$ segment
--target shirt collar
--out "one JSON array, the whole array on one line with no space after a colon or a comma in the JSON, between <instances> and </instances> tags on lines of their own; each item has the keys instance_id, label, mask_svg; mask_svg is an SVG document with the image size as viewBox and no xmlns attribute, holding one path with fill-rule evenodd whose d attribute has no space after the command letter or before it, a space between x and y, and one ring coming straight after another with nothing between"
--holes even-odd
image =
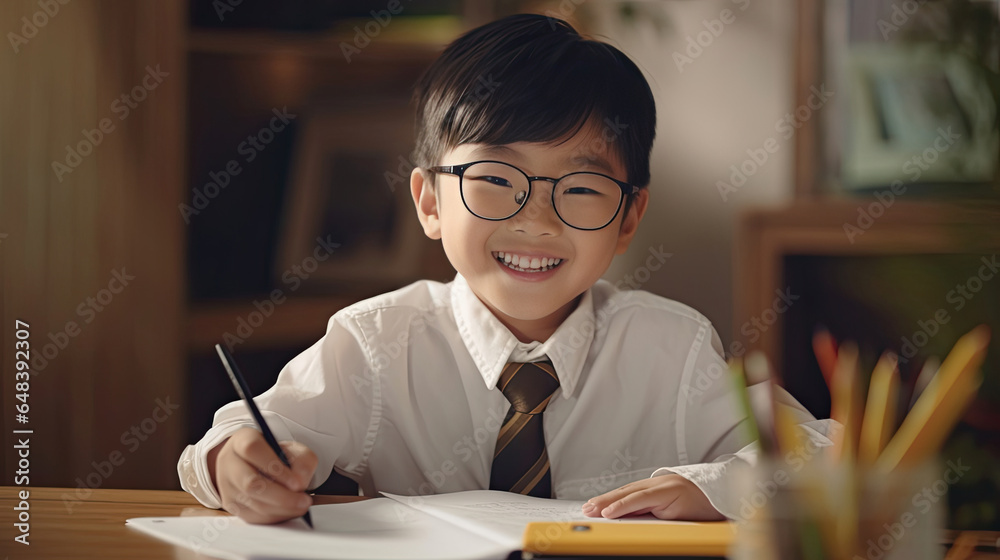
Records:
<instances>
[{"instance_id":1,"label":"shirt collar","mask_svg":"<svg viewBox=\"0 0 1000 560\"><path fill-rule=\"evenodd\" d=\"M595 319L591 289L585 292L576 308L557 329L549 339L543 342L521 343L492 313L472 291L465 278L457 274L451 292L452 307L459 333L479 371L488 389L495 387L504 366L509 361L535 361L547 356L552 363L560 382L561 392L566 399L572 395L578 382L594 337Z\"/></svg>"}]
</instances>

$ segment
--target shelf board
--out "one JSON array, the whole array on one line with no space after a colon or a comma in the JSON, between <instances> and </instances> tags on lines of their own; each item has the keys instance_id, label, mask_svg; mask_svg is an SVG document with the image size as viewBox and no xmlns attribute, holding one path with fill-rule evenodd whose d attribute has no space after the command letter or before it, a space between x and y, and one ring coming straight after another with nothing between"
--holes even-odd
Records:
<instances>
[{"instance_id":1,"label":"shelf board","mask_svg":"<svg viewBox=\"0 0 1000 560\"><path fill-rule=\"evenodd\" d=\"M979 234L977 238L970 240L969 250L979 247L993 248L1000 244L1000 227L992 228L988 226L1000 224L1000 203L994 200L971 201L949 200L905 200L905 194L885 204L872 194L853 196L830 196L801 199L782 207L751 208L741 214L741 231L783 231L790 242L808 246L820 254L843 252L854 254L869 249L877 253L907 251L922 249L931 252L953 252L957 250L955 236L971 228ZM851 242L844 231L849 224L863 231ZM822 235L825 239L811 244L809 236Z\"/></svg>"},{"instance_id":2,"label":"shelf board","mask_svg":"<svg viewBox=\"0 0 1000 560\"><path fill-rule=\"evenodd\" d=\"M191 30L187 37L187 51L194 53L203 53L241 55L261 55L290 54L298 56L337 59L347 63L342 46L343 42L354 48L355 34L338 33L317 35L292 32L264 31L255 30L237 31ZM386 34L372 38L369 44L360 49L363 56L370 59L390 57L394 60L412 59L422 61L433 58L445 48L446 42L428 40L412 34L398 34L394 36Z\"/></svg>"},{"instance_id":3,"label":"shelf board","mask_svg":"<svg viewBox=\"0 0 1000 560\"><path fill-rule=\"evenodd\" d=\"M331 316L341 309L361 300L365 296L290 297L276 306L266 318L253 303L265 301L268 297L264 296L248 301L194 305L190 312L186 337L189 350L193 353L210 351L215 344L222 343L226 333L244 340L238 347L242 349L256 349L298 346L306 346L322 337L325 332L327 323Z\"/></svg>"},{"instance_id":4,"label":"shelf board","mask_svg":"<svg viewBox=\"0 0 1000 560\"><path fill-rule=\"evenodd\" d=\"M749 209L741 214L734 246L734 270L739 272L739 282L734 283L735 318L751 318L771 307L775 292L786 288L784 258L790 256L840 256L849 257L870 256L971 254L996 252L1000 246L1000 205L994 200L905 200L902 194L890 202L883 202L871 193L854 196L828 196L797 200L783 207ZM782 355L782 325L763 331L754 343L744 345L744 351L761 350L773 357ZM733 339L740 340L743 335L734 330Z\"/></svg>"}]
</instances>

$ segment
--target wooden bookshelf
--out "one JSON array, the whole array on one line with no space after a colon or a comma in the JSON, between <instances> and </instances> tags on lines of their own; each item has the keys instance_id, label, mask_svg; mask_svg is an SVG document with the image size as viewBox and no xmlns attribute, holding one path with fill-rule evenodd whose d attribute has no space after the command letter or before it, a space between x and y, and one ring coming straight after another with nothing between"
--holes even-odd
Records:
<instances>
[{"instance_id":1,"label":"wooden bookshelf","mask_svg":"<svg viewBox=\"0 0 1000 560\"><path fill-rule=\"evenodd\" d=\"M221 342L227 333L243 341L239 348L256 350L274 348L292 347L318 340L325 332L328 320L339 310L358 301L364 297L330 296L288 297L282 303L275 305L265 298L235 302L218 302L197 305L191 308L185 342L192 352L208 349ZM256 306L255 301L262 305Z\"/></svg>"},{"instance_id":2,"label":"wooden bookshelf","mask_svg":"<svg viewBox=\"0 0 1000 560\"><path fill-rule=\"evenodd\" d=\"M292 215L297 157L303 150L308 123L326 106L355 106L358 99L408 99L419 76L466 24L463 14L397 17L351 57L345 57L342 44L355 45L355 27L363 28L370 20L341 19L311 30L265 29L257 27L199 27L189 18L180 39L187 61L188 99L180 118L188 120L186 194L204 186L232 158L245 168L187 226L188 299L182 339L188 401L186 437L192 443L210 426L213 412L232 397L212 346L229 341L255 394L269 387L288 360L323 337L330 318L339 310L365 298L399 287L398 282L324 284L318 273L294 293L280 282L281 240L289 224L308 222L306 216ZM266 125L276 106L296 115L293 126L279 134L250 162L236 151L244 138ZM455 276L439 245L419 243L420 265L412 277L447 280ZM283 289L284 302L271 306L268 293ZM400 119L400 128L412 128L412 119Z\"/></svg>"},{"instance_id":3,"label":"wooden bookshelf","mask_svg":"<svg viewBox=\"0 0 1000 560\"><path fill-rule=\"evenodd\" d=\"M867 221L863 216L877 200L872 196L860 196L855 198L823 198L798 201L784 208L750 210L742 215L736 231L734 258L734 295L736 324L768 307L776 290L784 287L783 258L789 255L892 255L921 253L942 254L1000 250L1000 204L991 201L963 203L953 202L916 202L897 199L877 217L873 217L867 230L861 228ZM781 326L780 322L762 335L757 342L747 344L747 351L759 349L773 357L780 356ZM856 226L862 233L852 231L850 239L844 225ZM741 340L740 332L734 332L735 340Z\"/></svg>"},{"instance_id":4,"label":"wooden bookshelf","mask_svg":"<svg viewBox=\"0 0 1000 560\"><path fill-rule=\"evenodd\" d=\"M341 43L354 44L354 34L344 33L316 35L292 32L250 30L240 31L191 30L187 35L186 46L188 52L236 55L263 55L282 54L301 57L345 60ZM371 58L390 58L401 61L425 61L441 51L447 43L420 34L388 35L378 37L362 49L360 56ZM445 29L454 25L446 24Z\"/></svg>"}]
</instances>

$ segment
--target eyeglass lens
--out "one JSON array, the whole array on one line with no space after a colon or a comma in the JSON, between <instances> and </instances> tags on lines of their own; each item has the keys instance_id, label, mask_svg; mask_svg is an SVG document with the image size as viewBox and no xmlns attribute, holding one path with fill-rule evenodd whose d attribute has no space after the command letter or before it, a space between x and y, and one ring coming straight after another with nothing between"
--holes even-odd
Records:
<instances>
[{"instance_id":1,"label":"eyeglass lens","mask_svg":"<svg viewBox=\"0 0 1000 560\"><path fill-rule=\"evenodd\" d=\"M462 182L462 195L469 210L475 215L488 219L505 219L516 213L526 201L530 186L527 176L518 169L506 164L494 162L475 163L464 171ZM595 229L607 225L617 213L623 194L619 185L608 177L591 173L581 172L568 175L558 181L554 186L553 200L557 214L569 225L583 229Z\"/></svg>"}]
</instances>

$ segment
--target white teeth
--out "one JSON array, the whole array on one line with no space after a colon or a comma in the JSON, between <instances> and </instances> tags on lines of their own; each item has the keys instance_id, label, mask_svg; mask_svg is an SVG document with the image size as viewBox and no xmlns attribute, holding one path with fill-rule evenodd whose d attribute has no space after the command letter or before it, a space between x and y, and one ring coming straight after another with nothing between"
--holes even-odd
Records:
<instances>
[{"instance_id":1,"label":"white teeth","mask_svg":"<svg viewBox=\"0 0 1000 560\"><path fill-rule=\"evenodd\" d=\"M552 258L527 257L504 252L497 252L496 257L499 261L516 270L537 272L546 271L562 263L562 259Z\"/></svg>"}]
</instances>

